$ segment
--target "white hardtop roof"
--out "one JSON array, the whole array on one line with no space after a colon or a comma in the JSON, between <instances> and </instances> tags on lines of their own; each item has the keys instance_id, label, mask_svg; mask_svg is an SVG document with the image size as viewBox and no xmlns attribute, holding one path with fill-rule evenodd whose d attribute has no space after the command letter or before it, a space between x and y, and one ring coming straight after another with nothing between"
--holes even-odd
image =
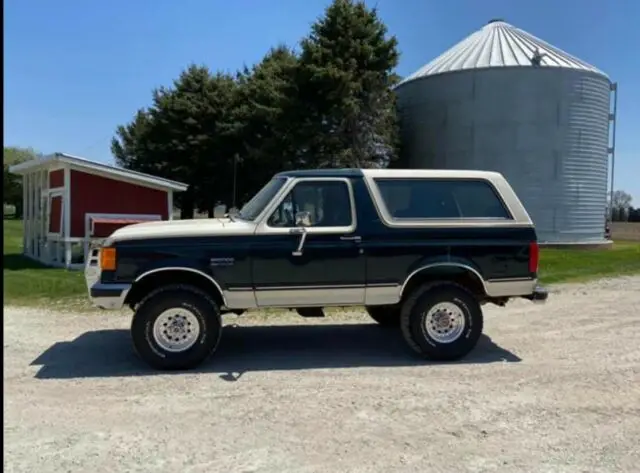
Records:
<instances>
[{"instance_id":1,"label":"white hardtop roof","mask_svg":"<svg viewBox=\"0 0 640 473\"><path fill-rule=\"evenodd\" d=\"M187 184L135 171L125 169L89 160L84 158L63 153L56 152L50 155L11 166L8 171L15 174L26 174L44 168L49 168L57 164L65 164L75 168L89 172L93 171L108 175L113 179L132 182L140 185L178 191L184 191L188 188Z\"/></svg>"},{"instance_id":2,"label":"white hardtop roof","mask_svg":"<svg viewBox=\"0 0 640 473\"><path fill-rule=\"evenodd\" d=\"M430 169L362 169L362 172L365 177L376 178L431 178L484 179L488 180L501 179L505 179L501 173L493 171L471 170L452 170Z\"/></svg>"}]
</instances>

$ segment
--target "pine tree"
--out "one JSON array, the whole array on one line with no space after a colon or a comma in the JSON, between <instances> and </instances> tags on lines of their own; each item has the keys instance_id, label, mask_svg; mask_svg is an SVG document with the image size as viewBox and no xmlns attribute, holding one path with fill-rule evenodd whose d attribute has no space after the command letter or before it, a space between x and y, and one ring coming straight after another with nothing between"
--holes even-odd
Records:
<instances>
[{"instance_id":1,"label":"pine tree","mask_svg":"<svg viewBox=\"0 0 640 473\"><path fill-rule=\"evenodd\" d=\"M379 167L387 165L397 157L398 132L394 94L391 88L398 79L393 72L399 60L396 38L387 36L387 29L378 16L376 9L369 9L362 1L348 0L335 0L326 10L324 16L313 24L311 34L303 40L299 76L300 102L304 103L308 111L304 126L307 167Z\"/></svg>"},{"instance_id":2,"label":"pine tree","mask_svg":"<svg viewBox=\"0 0 640 473\"><path fill-rule=\"evenodd\" d=\"M274 174L283 170L297 167L298 146L296 132L298 125L296 118L299 113L300 106L296 99L297 91L295 82L298 59L292 50L283 44L270 50L260 62L250 69L245 69L240 79L241 137L243 144L243 150L241 154L241 194L244 201L248 198Z\"/></svg>"},{"instance_id":3,"label":"pine tree","mask_svg":"<svg viewBox=\"0 0 640 473\"><path fill-rule=\"evenodd\" d=\"M211 215L217 200L227 201L231 199L232 186L229 177L233 170L233 160L238 148L237 142L234 103L237 85L234 78L227 74L218 73L214 75L205 67L192 65L185 70L170 88L159 88L153 92L153 105L147 110L140 110L131 123L118 128L112 144L112 151L118 163L130 169L152 173L189 184L189 190L177 196L183 218L192 217L195 208L206 209Z\"/></svg>"},{"instance_id":4,"label":"pine tree","mask_svg":"<svg viewBox=\"0 0 640 473\"><path fill-rule=\"evenodd\" d=\"M217 201L240 204L257 191L273 174L285 169L323 167L378 167L387 165L396 158L398 138L394 97L391 87L398 81L393 71L398 61L397 43L395 37L388 37L386 27L380 20L375 9L370 9L360 0L335 0L313 26L310 35L302 41L300 56L286 46L273 47L259 63L234 75L220 73L212 74L207 67L193 65L187 68L171 86L154 90L152 106L138 111L130 123L117 128L111 149L118 163L128 168L188 183L189 190L176 196L183 218L192 216L195 208L206 209L211 214Z\"/></svg>"}]
</instances>

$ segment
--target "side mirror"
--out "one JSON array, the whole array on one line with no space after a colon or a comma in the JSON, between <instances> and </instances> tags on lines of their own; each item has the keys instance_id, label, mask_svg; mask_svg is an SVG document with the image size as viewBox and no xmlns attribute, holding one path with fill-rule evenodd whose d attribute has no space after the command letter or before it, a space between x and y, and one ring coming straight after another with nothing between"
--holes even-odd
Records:
<instances>
[{"instance_id":1,"label":"side mirror","mask_svg":"<svg viewBox=\"0 0 640 473\"><path fill-rule=\"evenodd\" d=\"M307 227L311 226L311 215L309 211L300 211L295 214L295 226L298 227Z\"/></svg>"}]
</instances>

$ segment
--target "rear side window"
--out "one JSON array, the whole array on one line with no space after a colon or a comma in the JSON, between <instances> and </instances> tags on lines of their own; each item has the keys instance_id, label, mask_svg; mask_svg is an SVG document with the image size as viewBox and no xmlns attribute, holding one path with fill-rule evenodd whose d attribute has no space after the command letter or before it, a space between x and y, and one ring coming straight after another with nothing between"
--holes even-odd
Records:
<instances>
[{"instance_id":1,"label":"rear side window","mask_svg":"<svg viewBox=\"0 0 640 473\"><path fill-rule=\"evenodd\" d=\"M374 179L377 185L388 212L395 219L464 219L468 218L511 219L510 215L499 196L489 182L482 180L410 179Z\"/></svg>"}]
</instances>

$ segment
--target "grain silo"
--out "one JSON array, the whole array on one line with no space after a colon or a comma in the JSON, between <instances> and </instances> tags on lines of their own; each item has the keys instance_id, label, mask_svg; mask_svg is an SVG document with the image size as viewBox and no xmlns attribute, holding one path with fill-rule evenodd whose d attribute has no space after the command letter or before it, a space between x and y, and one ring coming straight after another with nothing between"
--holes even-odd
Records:
<instances>
[{"instance_id":1,"label":"grain silo","mask_svg":"<svg viewBox=\"0 0 640 473\"><path fill-rule=\"evenodd\" d=\"M610 114L611 94L617 88L600 70L501 20L492 21L402 81L396 88L401 124L404 157L410 167L495 170L504 174L524 202L537 227L540 240L549 243L583 243L604 241L607 194L608 156L613 149L609 147L609 127L616 114Z\"/></svg>"}]
</instances>

